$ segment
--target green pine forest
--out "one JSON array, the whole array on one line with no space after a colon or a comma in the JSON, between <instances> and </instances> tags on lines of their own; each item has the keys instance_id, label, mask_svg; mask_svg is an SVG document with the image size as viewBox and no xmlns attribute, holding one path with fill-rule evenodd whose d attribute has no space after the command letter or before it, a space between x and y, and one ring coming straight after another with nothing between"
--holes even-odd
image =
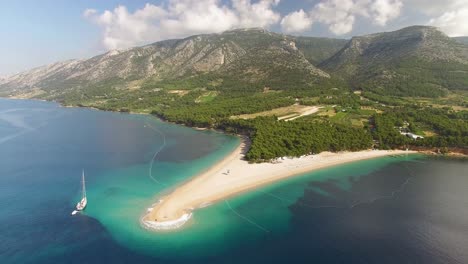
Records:
<instances>
[{"instance_id":1,"label":"green pine forest","mask_svg":"<svg viewBox=\"0 0 468 264\"><path fill-rule=\"evenodd\" d=\"M339 80L328 80L321 83L308 83L296 76L292 78L278 78L276 82L265 85L254 85L230 78L204 75L199 77L145 84L142 89L131 93L110 88L104 88L102 92L93 88L90 93L68 94L63 100L64 104L92 107L111 111L151 113L167 121L194 127L219 129L229 133L248 136L253 141L245 158L252 162L263 162L286 156L294 157L325 151L355 151L373 148L384 149L426 149L446 152L451 149L468 147L468 108L466 91L448 91L441 95L437 91L429 97L396 96L378 93L371 89L362 91L354 91L346 83ZM244 114L249 114L289 106L294 104L322 106L319 113L299 118L292 121L278 121L276 115L245 120L232 117ZM414 140L400 134L399 128L408 122L407 132L424 135L423 139ZM296 87L284 90L278 87Z\"/></svg>"}]
</instances>

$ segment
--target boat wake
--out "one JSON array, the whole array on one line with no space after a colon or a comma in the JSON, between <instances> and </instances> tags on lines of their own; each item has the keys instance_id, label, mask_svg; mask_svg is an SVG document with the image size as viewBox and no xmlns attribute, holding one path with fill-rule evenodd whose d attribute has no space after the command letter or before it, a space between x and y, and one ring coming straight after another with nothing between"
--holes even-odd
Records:
<instances>
[{"instance_id":1,"label":"boat wake","mask_svg":"<svg viewBox=\"0 0 468 264\"><path fill-rule=\"evenodd\" d=\"M145 123L149 128L161 135L162 139L163 139L163 143L159 149L155 152L151 160L151 161L148 173L150 179L151 179L158 184L165 186L167 185L153 177L152 172L154 162L157 155L165 148L166 144L166 139L165 134L156 128L152 127L150 124L146 123Z\"/></svg>"},{"instance_id":2,"label":"boat wake","mask_svg":"<svg viewBox=\"0 0 468 264\"><path fill-rule=\"evenodd\" d=\"M0 112L0 121L6 122L10 126L19 129L19 131L15 133L0 138L0 144L4 143L11 140L21 136L25 134L33 132L47 125L51 120L59 118L65 115L64 113L56 114L57 115L52 115L46 120L36 126L31 126L26 120L27 116L22 115L18 114L12 114L12 113L21 111L26 110L30 110L48 112L52 112L50 111L38 108L36 109L24 109L18 108L16 109L11 109L4 111Z\"/></svg>"}]
</instances>

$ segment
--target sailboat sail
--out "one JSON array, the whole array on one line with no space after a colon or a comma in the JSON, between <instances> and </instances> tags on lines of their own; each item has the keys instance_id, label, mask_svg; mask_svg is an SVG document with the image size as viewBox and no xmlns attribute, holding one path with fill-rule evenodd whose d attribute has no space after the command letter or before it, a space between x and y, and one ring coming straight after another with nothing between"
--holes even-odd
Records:
<instances>
[{"instance_id":1,"label":"sailboat sail","mask_svg":"<svg viewBox=\"0 0 468 264\"><path fill-rule=\"evenodd\" d=\"M86 198L86 191L85 184L85 180L84 169L82 172L82 199Z\"/></svg>"},{"instance_id":2,"label":"sailboat sail","mask_svg":"<svg viewBox=\"0 0 468 264\"><path fill-rule=\"evenodd\" d=\"M87 204L86 190L85 183L85 176L84 171L83 169L82 176L82 194L81 201L76 205L76 209L79 211L80 211L84 210Z\"/></svg>"}]
</instances>

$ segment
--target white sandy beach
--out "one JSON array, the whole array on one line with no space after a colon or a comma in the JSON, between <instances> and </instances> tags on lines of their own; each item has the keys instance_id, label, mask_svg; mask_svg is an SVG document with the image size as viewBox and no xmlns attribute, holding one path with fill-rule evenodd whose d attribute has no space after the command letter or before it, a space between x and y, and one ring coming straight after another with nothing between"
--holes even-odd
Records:
<instances>
[{"instance_id":1,"label":"white sandy beach","mask_svg":"<svg viewBox=\"0 0 468 264\"><path fill-rule=\"evenodd\" d=\"M390 151L382 150L371 150L356 152L348 152L336 153L324 152L319 154L297 158L291 158L279 159L277 163L250 164L243 160L246 146L244 142L229 155L206 171L195 177L188 182L180 186L167 196L161 198L160 202L148 210L148 214L142 218L142 223L149 229L168 229L181 227L189 219L193 210L253 188L286 178L323 168L349 162L399 154L416 153L411 151L394 150Z\"/></svg>"}]
</instances>

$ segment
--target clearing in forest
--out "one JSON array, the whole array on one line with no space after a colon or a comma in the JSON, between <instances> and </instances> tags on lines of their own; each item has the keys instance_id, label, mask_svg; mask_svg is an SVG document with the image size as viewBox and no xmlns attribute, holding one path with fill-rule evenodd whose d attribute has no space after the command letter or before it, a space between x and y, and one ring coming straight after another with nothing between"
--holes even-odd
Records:
<instances>
[{"instance_id":1,"label":"clearing in forest","mask_svg":"<svg viewBox=\"0 0 468 264\"><path fill-rule=\"evenodd\" d=\"M296 119L303 116L310 115L319 111L320 106L307 106L296 104L290 106L277 108L267 111L259 112L257 113L240 115L231 117L231 118L236 119L240 118L241 119L252 119L261 116L277 116L279 120L283 120L288 121Z\"/></svg>"}]
</instances>

